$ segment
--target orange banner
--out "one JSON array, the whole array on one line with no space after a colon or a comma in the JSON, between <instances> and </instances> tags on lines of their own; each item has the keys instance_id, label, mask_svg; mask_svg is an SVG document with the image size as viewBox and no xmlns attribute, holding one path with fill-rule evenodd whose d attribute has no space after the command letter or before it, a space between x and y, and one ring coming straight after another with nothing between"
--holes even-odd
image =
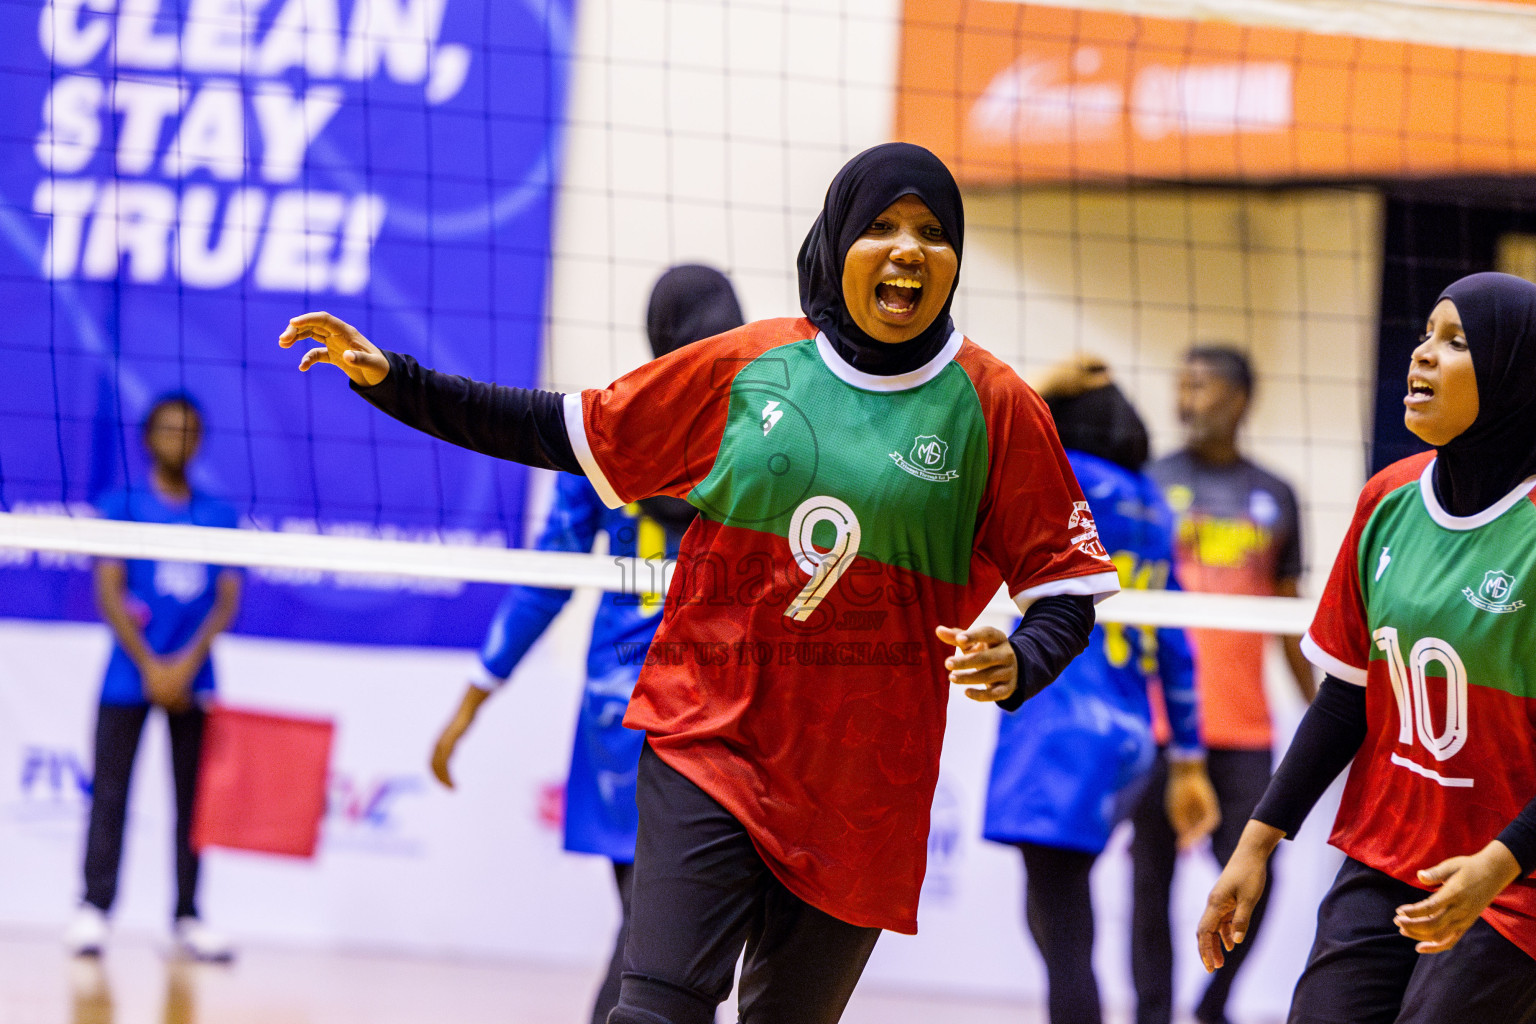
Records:
<instances>
[{"instance_id":1,"label":"orange banner","mask_svg":"<svg viewBox=\"0 0 1536 1024\"><path fill-rule=\"evenodd\" d=\"M1522 174L1536 172L1536 58L1222 23L1187 21L988 0L906 0L898 87L897 138L932 148L965 185L1074 180L1270 181Z\"/></svg>"}]
</instances>

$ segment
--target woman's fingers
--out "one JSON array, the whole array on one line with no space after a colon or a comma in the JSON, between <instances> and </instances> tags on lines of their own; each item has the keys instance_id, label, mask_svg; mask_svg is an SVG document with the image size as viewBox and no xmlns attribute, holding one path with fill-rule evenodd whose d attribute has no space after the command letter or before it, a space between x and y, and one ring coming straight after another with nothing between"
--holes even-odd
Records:
<instances>
[{"instance_id":1,"label":"woman's fingers","mask_svg":"<svg viewBox=\"0 0 1536 1024\"><path fill-rule=\"evenodd\" d=\"M1462 915L1453 913L1437 916L1434 920L1413 924L1404 924L1400 918L1395 920L1401 934L1417 941L1417 952L1440 952L1453 946L1476 919L1475 915Z\"/></svg>"},{"instance_id":2,"label":"woman's fingers","mask_svg":"<svg viewBox=\"0 0 1536 1024\"><path fill-rule=\"evenodd\" d=\"M1250 923L1252 911L1257 900L1247 900L1239 891L1229 920L1223 930L1223 938L1228 950L1243 942Z\"/></svg>"},{"instance_id":3,"label":"woman's fingers","mask_svg":"<svg viewBox=\"0 0 1536 1024\"><path fill-rule=\"evenodd\" d=\"M1447 899L1436 902L1427 900L1409 907L1399 908L1394 917L1394 924L1405 937L1431 942L1442 939L1453 932L1459 934L1458 923L1461 915L1457 913L1458 907L1454 900Z\"/></svg>"},{"instance_id":4,"label":"woman's fingers","mask_svg":"<svg viewBox=\"0 0 1536 1024\"><path fill-rule=\"evenodd\" d=\"M1221 931L1228 923L1227 917L1230 913L1230 905L1219 905L1215 902L1217 894L1213 893L1197 927L1197 942L1203 966L1209 974L1224 965L1224 954L1223 943L1217 939Z\"/></svg>"},{"instance_id":5,"label":"woman's fingers","mask_svg":"<svg viewBox=\"0 0 1536 1024\"><path fill-rule=\"evenodd\" d=\"M1418 879L1422 884L1433 887L1438 887L1448 880L1469 862L1470 858L1463 856L1454 856L1426 869L1420 870L1417 874Z\"/></svg>"},{"instance_id":6,"label":"woman's fingers","mask_svg":"<svg viewBox=\"0 0 1536 1024\"><path fill-rule=\"evenodd\" d=\"M1395 919L1417 923L1426 922L1439 916L1449 901L1449 897L1442 890L1417 903L1398 907L1395 912Z\"/></svg>"},{"instance_id":7,"label":"woman's fingers","mask_svg":"<svg viewBox=\"0 0 1536 1024\"><path fill-rule=\"evenodd\" d=\"M299 371L306 371L312 366L318 363L332 363L329 352L327 347L315 347L306 352L299 365Z\"/></svg>"},{"instance_id":8,"label":"woman's fingers","mask_svg":"<svg viewBox=\"0 0 1536 1024\"><path fill-rule=\"evenodd\" d=\"M935 634L943 643L957 647L965 647L970 641L967 631L941 625L935 628Z\"/></svg>"},{"instance_id":9,"label":"woman's fingers","mask_svg":"<svg viewBox=\"0 0 1536 1024\"><path fill-rule=\"evenodd\" d=\"M1208 896L1207 905L1197 928L1197 939L1203 964L1208 973L1223 966L1225 953L1244 941L1253 910L1262 894L1267 878L1262 869L1246 870L1230 861Z\"/></svg>"},{"instance_id":10,"label":"woman's fingers","mask_svg":"<svg viewBox=\"0 0 1536 1024\"><path fill-rule=\"evenodd\" d=\"M1461 934L1457 935L1441 942L1419 942L1415 944L1415 952L1422 954L1430 954L1444 952L1452 948L1460 940Z\"/></svg>"},{"instance_id":11,"label":"woman's fingers","mask_svg":"<svg viewBox=\"0 0 1536 1024\"><path fill-rule=\"evenodd\" d=\"M992 647L969 653L957 654L946 659L945 664L951 682L960 685L979 685L1004 681L1015 675L1014 658L1011 649Z\"/></svg>"},{"instance_id":12,"label":"woman's fingers","mask_svg":"<svg viewBox=\"0 0 1536 1024\"><path fill-rule=\"evenodd\" d=\"M1008 637L995 627L975 627L965 630L940 625L935 629L935 633L941 641L964 651L974 651L996 646L1006 641Z\"/></svg>"},{"instance_id":13,"label":"woman's fingers","mask_svg":"<svg viewBox=\"0 0 1536 1024\"><path fill-rule=\"evenodd\" d=\"M354 327L328 313L322 312L305 313L293 318L279 336L279 345L287 349L303 339L319 343L305 354L298 367L302 371L323 362L337 367L356 383L365 386L377 385L390 374L388 358Z\"/></svg>"},{"instance_id":14,"label":"woman's fingers","mask_svg":"<svg viewBox=\"0 0 1536 1024\"><path fill-rule=\"evenodd\" d=\"M1016 680L1008 679L983 687L969 688L964 691L966 697L979 702L1000 702L1012 696L1017 687Z\"/></svg>"},{"instance_id":15,"label":"woman's fingers","mask_svg":"<svg viewBox=\"0 0 1536 1024\"><path fill-rule=\"evenodd\" d=\"M351 348L366 344L351 326L328 313L308 313L291 319L278 339L280 347L287 348L302 340L313 340L332 346Z\"/></svg>"},{"instance_id":16,"label":"woman's fingers","mask_svg":"<svg viewBox=\"0 0 1536 1024\"><path fill-rule=\"evenodd\" d=\"M967 697L982 702L996 702L1011 696L1017 685L1017 669L1014 654L1005 634L994 627L974 627L965 631L941 625L934 630L940 640L957 648L957 653L945 660L951 683L974 688L966 691Z\"/></svg>"},{"instance_id":17,"label":"woman's fingers","mask_svg":"<svg viewBox=\"0 0 1536 1024\"><path fill-rule=\"evenodd\" d=\"M955 654L945 660L945 668L949 670L953 680L966 673L977 673L1000 667L1005 668L1013 662L1012 651L1005 647L1000 648L994 647L968 653Z\"/></svg>"},{"instance_id":18,"label":"woman's fingers","mask_svg":"<svg viewBox=\"0 0 1536 1024\"><path fill-rule=\"evenodd\" d=\"M291 318L286 329L279 335L279 344L283 347L289 347L297 340L303 337L319 337L344 336L350 333L349 325L325 311L318 311L304 314Z\"/></svg>"}]
</instances>

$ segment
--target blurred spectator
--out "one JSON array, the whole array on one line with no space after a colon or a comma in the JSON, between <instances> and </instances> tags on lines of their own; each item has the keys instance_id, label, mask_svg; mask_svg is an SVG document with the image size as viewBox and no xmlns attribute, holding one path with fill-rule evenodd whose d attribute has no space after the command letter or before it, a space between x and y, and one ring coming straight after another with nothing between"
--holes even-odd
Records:
<instances>
[{"instance_id":1,"label":"blurred spectator","mask_svg":"<svg viewBox=\"0 0 1536 1024\"><path fill-rule=\"evenodd\" d=\"M175 940L182 953L199 959L227 960L233 955L228 941L201 923L196 901L199 861L189 842L207 703L216 686L209 654L214 638L229 627L238 609L243 577L239 571L194 563L100 559L94 572L97 603L116 640L102 686L94 743L94 782L84 866L85 898L66 931L65 944L76 955L99 955L107 938L107 920L116 896L131 776L143 728L153 705L162 708L168 725L176 807L175 844L177 902L174 909ZM234 528L238 519L232 506L191 489L187 472L202 440L202 413L191 395L176 392L156 400L142 422L142 441L152 464L146 483L105 495L99 504L102 517L127 521Z\"/></svg>"},{"instance_id":2,"label":"blurred spectator","mask_svg":"<svg viewBox=\"0 0 1536 1024\"><path fill-rule=\"evenodd\" d=\"M1253 372L1246 354L1230 346L1198 346L1187 351L1178 384L1178 417L1185 430L1185 447L1148 467L1177 518L1176 569L1186 590L1259 595L1296 596L1302 567L1300 521L1292 487L1242 456L1236 436L1253 397ZM1272 771L1272 729L1264 685L1265 635L1253 633L1191 629L1209 774L1220 802L1221 824L1212 835L1213 853L1224 866ZM1169 1024L1172 1014L1173 966L1168 904L1178 848L1156 793L1167 770L1167 757L1158 755L1153 782L1134 816L1133 975L1138 999L1137 1024ZM1232 953L1211 980L1194 1012L1201 1024L1222 1024L1234 977L1255 943L1268 893L1254 912L1247 942ZM1316 693L1314 676L1300 649L1300 637L1288 636L1282 640L1294 683L1307 701Z\"/></svg>"}]
</instances>

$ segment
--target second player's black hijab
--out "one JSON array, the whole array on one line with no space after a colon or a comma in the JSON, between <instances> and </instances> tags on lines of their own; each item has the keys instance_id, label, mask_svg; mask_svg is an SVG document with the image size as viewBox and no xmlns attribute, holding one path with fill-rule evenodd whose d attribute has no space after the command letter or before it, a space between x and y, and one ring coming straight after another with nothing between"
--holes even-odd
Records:
<instances>
[{"instance_id":1,"label":"second player's black hijab","mask_svg":"<svg viewBox=\"0 0 1536 1024\"><path fill-rule=\"evenodd\" d=\"M1438 449L1434 479L1435 489L1443 507L1454 516L1470 516L1491 506L1526 478L1536 473L1536 284L1511 275L1490 272L1470 275L1445 288L1437 301L1451 299L1460 315L1475 372L1480 411L1470 428Z\"/></svg>"},{"instance_id":2,"label":"second player's black hijab","mask_svg":"<svg viewBox=\"0 0 1536 1024\"><path fill-rule=\"evenodd\" d=\"M1139 472L1149 456L1149 436L1144 424L1134 407L1115 384L1110 383L1073 396L1048 396L1046 400L1064 448L1081 451L1105 459L1133 472Z\"/></svg>"},{"instance_id":3,"label":"second player's black hijab","mask_svg":"<svg viewBox=\"0 0 1536 1024\"><path fill-rule=\"evenodd\" d=\"M931 324L915 338L897 344L875 341L856 325L845 304L842 287L843 266L848 250L880 213L901 197L911 194L923 201L941 223L959 261L963 249L964 215L959 189L947 167L931 151L909 143L888 143L868 149L851 159L834 178L826 194L824 206L805 239L797 260L801 306L807 317L823 331L839 354L858 370L879 375L901 374L924 365L944 346L954 328L949 313L954 288Z\"/></svg>"},{"instance_id":4,"label":"second player's black hijab","mask_svg":"<svg viewBox=\"0 0 1536 1024\"><path fill-rule=\"evenodd\" d=\"M729 280L718 270L698 264L685 264L668 268L653 287L647 310L647 333L654 356L659 357L693 342L743 326L744 318L737 297Z\"/></svg>"},{"instance_id":5,"label":"second player's black hijab","mask_svg":"<svg viewBox=\"0 0 1536 1024\"><path fill-rule=\"evenodd\" d=\"M697 263L673 266L663 273L654 286L649 300L646 319L647 333L654 356L658 358L684 346L742 326L744 319L738 299L728 278L718 270ZM658 494L639 501L644 512L674 534L683 534L698 511L685 500Z\"/></svg>"}]
</instances>

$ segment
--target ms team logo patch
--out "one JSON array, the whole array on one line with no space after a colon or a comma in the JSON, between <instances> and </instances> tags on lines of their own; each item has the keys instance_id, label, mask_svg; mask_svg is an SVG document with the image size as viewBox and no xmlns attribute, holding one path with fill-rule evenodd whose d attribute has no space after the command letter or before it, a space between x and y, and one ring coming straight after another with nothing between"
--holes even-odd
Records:
<instances>
[{"instance_id":1,"label":"ms team logo patch","mask_svg":"<svg viewBox=\"0 0 1536 1024\"><path fill-rule=\"evenodd\" d=\"M1476 591L1470 586L1464 588L1462 592L1464 597L1475 606L1483 610L1495 613L1506 613L1518 610L1524 606L1524 600L1510 600L1517 579L1502 570L1490 570L1485 573L1482 583Z\"/></svg>"},{"instance_id":2,"label":"ms team logo patch","mask_svg":"<svg viewBox=\"0 0 1536 1024\"><path fill-rule=\"evenodd\" d=\"M943 482L957 479L958 471L946 469L949 444L937 435L920 435L915 438L908 455L904 456L898 451L893 451L888 454L902 470L918 478L934 482Z\"/></svg>"}]
</instances>

